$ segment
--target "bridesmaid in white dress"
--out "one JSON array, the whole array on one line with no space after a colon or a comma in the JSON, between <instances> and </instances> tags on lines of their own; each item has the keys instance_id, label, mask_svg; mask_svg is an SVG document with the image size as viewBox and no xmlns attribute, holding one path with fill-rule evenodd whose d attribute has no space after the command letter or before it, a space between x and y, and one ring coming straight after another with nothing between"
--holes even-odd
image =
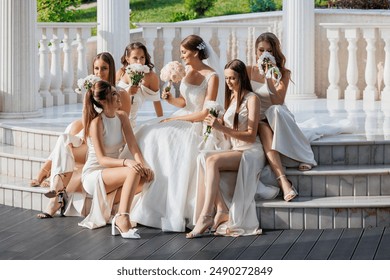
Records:
<instances>
[{"instance_id":1,"label":"bridesmaid in white dress","mask_svg":"<svg viewBox=\"0 0 390 280\"><path fill-rule=\"evenodd\" d=\"M213 228L218 234L234 236L260 234L259 224L256 213L255 195L261 171L265 163L265 158L262 146L257 135L260 107L260 101L256 94L252 92L252 89L245 65L242 61L236 59L231 61L226 65L224 70L226 86L225 101L225 113L222 121L210 114L205 118L205 123L214 129L223 132L230 142L232 149L223 151L205 152L201 153L198 158L198 175L197 204L195 215L196 224L194 228L186 237L191 238L202 236L204 232L209 231ZM221 180L226 171L233 171L237 172L236 180ZM225 187L220 184L224 181Z\"/></svg>"},{"instance_id":2,"label":"bridesmaid in white dress","mask_svg":"<svg viewBox=\"0 0 390 280\"><path fill-rule=\"evenodd\" d=\"M286 177L282 162L281 156L294 160L301 171L308 170L317 165L309 142L296 123L294 117L285 104L286 91L290 80L290 70L285 68L286 59L282 52L279 40L273 33L267 32L260 35L255 42L257 60L265 51L273 56L282 76L278 83L270 74L267 79L268 66L264 71L264 75L260 74L260 70L258 66L247 66L247 72L250 78L254 92L260 97L260 113L259 134L267 158L271 168L274 173L283 192L284 201L290 201L298 195L291 183Z\"/></svg>"},{"instance_id":3,"label":"bridesmaid in white dress","mask_svg":"<svg viewBox=\"0 0 390 280\"><path fill-rule=\"evenodd\" d=\"M130 121L133 128L135 128L137 115L138 111L141 107L144 101L153 101L154 106L157 117L161 117L163 115L163 111L160 100L159 89L159 80L157 75L152 69L155 67L151 61L151 57L146 48L141 42L134 42L126 46L123 56L121 58L122 67L118 70L116 75L117 85L127 91L131 97L131 102ZM150 72L146 73L139 86L130 85L130 79L126 72L126 67L134 63L146 65L150 68Z\"/></svg>"},{"instance_id":4,"label":"bridesmaid in white dress","mask_svg":"<svg viewBox=\"0 0 390 280\"><path fill-rule=\"evenodd\" d=\"M215 70L206 64L203 60L207 59L210 51L201 37L194 35L190 35L182 41L180 46L181 58L187 66L187 73L180 85L180 96L175 98L168 92L164 92L161 97L171 104L181 108L169 118L159 122L150 122L139 127L135 133L137 141L146 161L155 173L156 179L148 186L144 187L139 201L135 204L132 213L131 220L152 227L160 228L164 231L184 232L187 224L192 225L195 193L196 188L195 183L196 159L198 152L198 146L202 140L202 122L209 112L203 107L206 100L216 100L219 80Z\"/></svg>"},{"instance_id":5,"label":"bridesmaid in white dress","mask_svg":"<svg viewBox=\"0 0 390 280\"><path fill-rule=\"evenodd\" d=\"M105 226L110 219L113 203L119 203L118 212L112 220L112 235L120 233L123 238L140 238L139 234L132 227L129 217L129 211L134 196L142 187L143 183L153 179L153 172L148 168L138 147L126 112L118 110L122 106L120 93L110 83L103 81L98 81L86 92L84 121L85 129L85 140L88 146L88 157L82 173L82 181L84 190L93 197L90 214L78 225L92 229ZM134 160L118 158L120 151L124 147L125 140L133 156ZM101 113L97 112L96 108L101 108Z\"/></svg>"},{"instance_id":6,"label":"bridesmaid in white dress","mask_svg":"<svg viewBox=\"0 0 390 280\"><path fill-rule=\"evenodd\" d=\"M86 159L87 146L83 140L83 126L81 120L76 120L68 126L64 133L59 137L54 148L49 157L42 167L36 179L31 182L32 185L40 184L45 177L50 177L50 191L45 195L52 198L46 208L45 212L38 214L38 218L51 218L61 207L61 215L72 216L78 216L83 215L84 211L85 193L82 192L81 179L81 171ZM92 66L93 70L93 74L103 80L108 81L111 85L115 85L115 65L114 60L110 53L106 52L102 52L95 56ZM122 96L121 100L122 108L128 114L130 110L130 98L127 94ZM66 192L69 196L66 205L64 201L57 199L58 195L62 196L66 196Z\"/></svg>"}]
</instances>

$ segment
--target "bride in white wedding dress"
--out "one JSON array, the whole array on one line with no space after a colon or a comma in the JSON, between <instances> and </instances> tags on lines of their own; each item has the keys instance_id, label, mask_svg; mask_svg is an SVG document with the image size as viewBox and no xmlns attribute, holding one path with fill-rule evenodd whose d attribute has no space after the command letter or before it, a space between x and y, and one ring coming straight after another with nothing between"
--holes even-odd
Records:
<instances>
[{"instance_id":1,"label":"bride in white wedding dress","mask_svg":"<svg viewBox=\"0 0 390 280\"><path fill-rule=\"evenodd\" d=\"M168 92L163 92L162 96L168 103L181 108L168 118L160 122L152 121L141 126L136 131L135 135L139 146L146 161L155 174L155 179L149 186L145 186L137 202L133 205L131 220L144 225L159 228L166 231L184 232L187 225L191 227L194 210L196 171L196 159L199 151L198 146L203 140L203 126L202 122L209 112L203 105L207 100L216 100L218 91L219 78L215 70L204 62L208 57L211 51L202 38L196 35L190 35L183 40L180 47L181 57L186 66L186 75L181 82L180 89L180 96L175 98Z\"/></svg>"}]
</instances>

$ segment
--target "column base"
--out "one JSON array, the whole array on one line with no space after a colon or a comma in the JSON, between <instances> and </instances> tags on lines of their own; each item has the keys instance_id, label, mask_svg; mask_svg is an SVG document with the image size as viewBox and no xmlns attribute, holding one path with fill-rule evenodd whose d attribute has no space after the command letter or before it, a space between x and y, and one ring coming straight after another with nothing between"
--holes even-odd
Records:
<instances>
[{"instance_id":1,"label":"column base","mask_svg":"<svg viewBox=\"0 0 390 280\"><path fill-rule=\"evenodd\" d=\"M348 90L349 89L345 90L344 97L345 100L357 100L361 99L361 94L359 90L357 89L352 89Z\"/></svg>"},{"instance_id":2,"label":"column base","mask_svg":"<svg viewBox=\"0 0 390 280\"><path fill-rule=\"evenodd\" d=\"M342 97L341 98L341 93L340 89L328 89L327 92L327 99L341 99Z\"/></svg>"},{"instance_id":3,"label":"column base","mask_svg":"<svg viewBox=\"0 0 390 280\"><path fill-rule=\"evenodd\" d=\"M381 100L384 101L389 102L390 100L390 91L384 90L381 92Z\"/></svg>"},{"instance_id":4,"label":"column base","mask_svg":"<svg viewBox=\"0 0 390 280\"><path fill-rule=\"evenodd\" d=\"M370 89L368 90L364 90L363 95L363 100L366 101L375 101L379 100L379 95L377 91L377 90Z\"/></svg>"}]
</instances>

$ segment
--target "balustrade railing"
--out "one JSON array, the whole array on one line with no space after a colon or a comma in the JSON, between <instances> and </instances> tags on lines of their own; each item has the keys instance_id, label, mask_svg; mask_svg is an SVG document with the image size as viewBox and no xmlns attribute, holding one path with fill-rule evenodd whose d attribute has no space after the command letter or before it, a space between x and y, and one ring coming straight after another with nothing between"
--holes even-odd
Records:
<instances>
[{"instance_id":1,"label":"balustrade railing","mask_svg":"<svg viewBox=\"0 0 390 280\"><path fill-rule=\"evenodd\" d=\"M78 78L84 77L88 74L86 53L87 49L87 39L91 37L91 31L93 27L96 27L97 23L38 23L39 57L39 74L40 80L39 93L42 98L42 107L50 107L54 105L72 104L77 103L79 98L74 90L75 84Z\"/></svg>"},{"instance_id":2,"label":"balustrade railing","mask_svg":"<svg viewBox=\"0 0 390 280\"><path fill-rule=\"evenodd\" d=\"M327 99L339 99L356 100L361 99L369 101L381 100L386 101L390 101L390 25L381 23L320 23L320 26L326 29L326 33L329 44L329 60L328 75L329 85L327 91ZM346 62L340 60L340 44L345 40L348 48L342 49L347 52L347 58ZM339 85L340 78L345 78L347 83L347 87L343 88ZM365 85L359 87L357 82L363 79ZM346 71L342 73L341 68L346 69ZM346 63L346 68L343 64Z\"/></svg>"}]
</instances>

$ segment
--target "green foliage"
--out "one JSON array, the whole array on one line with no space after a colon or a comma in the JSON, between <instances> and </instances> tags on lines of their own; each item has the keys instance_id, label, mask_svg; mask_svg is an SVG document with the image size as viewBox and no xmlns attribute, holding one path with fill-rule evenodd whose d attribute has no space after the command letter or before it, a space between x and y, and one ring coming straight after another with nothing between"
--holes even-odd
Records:
<instances>
[{"instance_id":1,"label":"green foliage","mask_svg":"<svg viewBox=\"0 0 390 280\"><path fill-rule=\"evenodd\" d=\"M199 16L201 16L205 15L205 12L212 8L213 5L215 4L216 0L185 0L185 5L184 5L187 10L194 12Z\"/></svg>"},{"instance_id":2,"label":"green foliage","mask_svg":"<svg viewBox=\"0 0 390 280\"><path fill-rule=\"evenodd\" d=\"M37 0L38 21L45 22L72 22L74 19L77 12L74 8L80 7L81 0L63 0L59 1L47 0Z\"/></svg>"},{"instance_id":3,"label":"green foliage","mask_svg":"<svg viewBox=\"0 0 390 280\"><path fill-rule=\"evenodd\" d=\"M336 7L339 8L361 9L388 9L390 8L390 4L388 0L369 0L371 1L363 0L335 0L333 1L328 1L331 5Z\"/></svg>"},{"instance_id":4,"label":"green foliage","mask_svg":"<svg viewBox=\"0 0 390 280\"><path fill-rule=\"evenodd\" d=\"M259 12L274 11L276 10L276 6L275 1L271 0L250 0L249 3L251 12Z\"/></svg>"},{"instance_id":5,"label":"green foliage","mask_svg":"<svg viewBox=\"0 0 390 280\"><path fill-rule=\"evenodd\" d=\"M174 12L170 20L170 22L175 22L188 20L192 20L197 18L197 14L194 12L184 12L180 11L178 12Z\"/></svg>"},{"instance_id":6,"label":"green foliage","mask_svg":"<svg viewBox=\"0 0 390 280\"><path fill-rule=\"evenodd\" d=\"M315 7L320 8L327 8L328 6L328 2L330 1L326 0L315 0Z\"/></svg>"}]
</instances>

